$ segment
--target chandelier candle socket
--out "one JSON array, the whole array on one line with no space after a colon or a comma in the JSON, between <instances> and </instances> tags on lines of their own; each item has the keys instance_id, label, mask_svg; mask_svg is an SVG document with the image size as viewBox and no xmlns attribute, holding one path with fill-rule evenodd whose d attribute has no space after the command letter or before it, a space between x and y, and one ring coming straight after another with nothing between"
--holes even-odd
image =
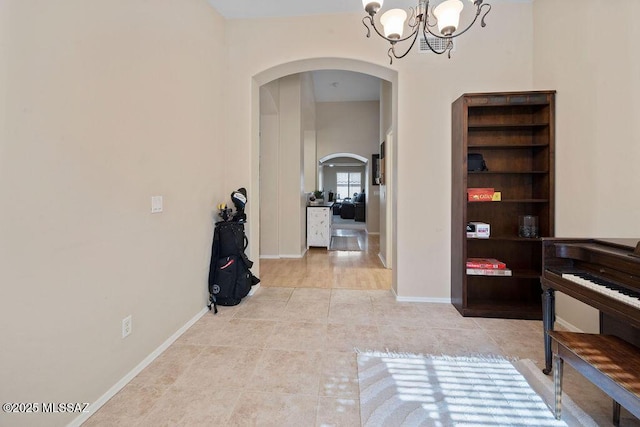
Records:
<instances>
[{"instance_id":1,"label":"chandelier candle socket","mask_svg":"<svg viewBox=\"0 0 640 427\"><path fill-rule=\"evenodd\" d=\"M491 9L490 5L481 0L469 0L476 8L475 17L463 30L458 31L460 18L464 5L461 0L444 0L434 8L430 8L430 0L419 0L416 8L410 8L410 17L407 22L408 13L401 9L393 9L386 12L379 18L382 26L382 33L376 24L374 18L382 7L383 0L375 1L363 0L363 5L367 15L362 20L363 24L367 29L367 38L371 35L371 27L381 37L389 42L391 46L387 52L392 64L394 58L399 59L405 57L416 42L417 38L421 35L429 49L438 55L447 52L449 59L453 45L453 39L467 32L476 22L481 15L480 23L482 28L486 26L484 19ZM444 40L443 47L439 48L430 44L428 36ZM396 44L408 41L408 47L404 53L397 54L396 49ZM410 30L410 35L403 37L405 26ZM431 30L437 26L438 30Z\"/></svg>"}]
</instances>

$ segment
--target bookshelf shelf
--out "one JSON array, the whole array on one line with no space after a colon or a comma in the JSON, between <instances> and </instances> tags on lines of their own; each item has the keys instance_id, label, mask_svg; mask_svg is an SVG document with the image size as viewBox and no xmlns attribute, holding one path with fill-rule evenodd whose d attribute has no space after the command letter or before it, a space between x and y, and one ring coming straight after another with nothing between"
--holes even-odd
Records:
<instances>
[{"instance_id":1,"label":"bookshelf shelf","mask_svg":"<svg viewBox=\"0 0 640 427\"><path fill-rule=\"evenodd\" d=\"M471 205L498 205L502 203L548 203L550 199L502 199L504 200L493 202L474 202L468 201L467 203Z\"/></svg>"},{"instance_id":2,"label":"bookshelf shelf","mask_svg":"<svg viewBox=\"0 0 640 427\"><path fill-rule=\"evenodd\" d=\"M506 123L502 124L496 123L490 123L486 124L469 124L468 127L469 129L480 130L490 130L497 129L501 130L518 129L537 128L546 127L550 125L547 123L516 123L512 124Z\"/></svg>"},{"instance_id":3,"label":"bookshelf shelf","mask_svg":"<svg viewBox=\"0 0 640 427\"><path fill-rule=\"evenodd\" d=\"M524 215L538 216L540 236L549 237L554 236L555 182L554 163L555 139L555 91L550 91L464 94L452 104L452 215L451 296L453 305L463 316L541 319L541 290L539 280L541 273L542 246L540 238L518 237L518 217ZM512 270L512 276L466 275L466 259L474 257L500 259ZM471 202L467 200L467 188L492 188L502 193L502 200L494 202ZM490 223L491 238L466 238L466 224L471 221ZM470 152L482 154L489 170L480 172L467 171L467 156Z\"/></svg>"},{"instance_id":4,"label":"bookshelf shelf","mask_svg":"<svg viewBox=\"0 0 640 427\"><path fill-rule=\"evenodd\" d=\"M530 238L520 237L516 235L492 235L488 238L467 237L467 241L489 240L498 241L510 241L525 242L533 244L542 242L542 238Z\"/></svg>"},{"instance_id":5,"label":"bookshelf shelf","mask_svg":"<svg viewBox=\"0 0 640 427\"><path fill-rule=\"evenodd\" d=\"M537 148L541 148L548 147L548 144L542 144L538 143L534 144L522 144L524 143L516 144L511 144L507 143L501 144L496 144L488 143L490 144L475 145L477 144L471 145L467 145L469 150L494 149L516 149Z\"/></svg>"},{"instance_id":6,"label":"bookshelf shelf","mask_svg":"<svg viewBox=\"0 0 640 427\"><path fill-rule=\"evenodd\" d=\"M544 171L522 170L508 170L504 171L483 171L485 172L471 171L469 173L470 175L479 174L485 175L500 174L547 174L548 172L549 171Z\"/></svg>"}]
</instances>

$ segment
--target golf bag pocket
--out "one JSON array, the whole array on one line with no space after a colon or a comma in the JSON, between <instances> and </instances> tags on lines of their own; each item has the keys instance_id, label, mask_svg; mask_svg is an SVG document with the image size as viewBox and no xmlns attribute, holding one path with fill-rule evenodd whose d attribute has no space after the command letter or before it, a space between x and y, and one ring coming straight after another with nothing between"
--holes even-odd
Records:
<instances>
[{"instance_id":1,"label":"golf bag pocket","mask_svg":"<svg viewBox=\"0 0 640 427\"><path fill-rule=\"evenodd\" d=\"M242 297L238 297L236 289L238 269L238 258L234 256L229 256L218 259L213 282L210 291L213 301L216 305L229 306L237 305L241 300Z\"/></svg>"}]
</instances>

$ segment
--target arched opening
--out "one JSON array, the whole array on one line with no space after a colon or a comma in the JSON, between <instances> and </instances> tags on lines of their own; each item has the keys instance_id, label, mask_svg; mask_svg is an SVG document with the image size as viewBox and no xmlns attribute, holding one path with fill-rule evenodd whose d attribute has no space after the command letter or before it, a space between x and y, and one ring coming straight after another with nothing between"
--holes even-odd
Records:
<instances>
[{"instance_id":1,"label":"arched opening","mask_svg":"<svg viewBox=\"0 0 640 427\"><path fill-rule=\"evenodd\" d=\"M370 163L369 159L355 153L340 152L342 153L333 153L318 159L317 164L318 187L326 191L334 192L336 199L341 199L349 196L353 194L352 187L359 187L355 190L360 191L360 187L364 189L367 182L371 179L368 166ZM355 168L362 174L358 181L359 185L355 185L347 183L346 191L344 185L342 190L339 189L335 173L331 177L329 172L337 168L344 168L342 167Z\"/></svg>"},{"instance_id":2,"label":"arched opening","mask_svg":"<svg viewBox=\"0 0 640 427\"><path fill-rule=\"evenodd\" d=\"M262 243L260 237L261 226L260 221L261 214L274 215L273 211L267 212L262 211L266 205L260 202L277 194L272 189L268 191L261 187L261 162L269 161L261 157L261 122L263 111L272 107L261 104L261 91L267 85L282 78L297 74L319 70L345 70L366 74L377 77L383 81L389 88L385 99L390 118L384 127L380 126L379 133L380 142L384 141L385 136L395 129L397 96L397 71L362 61L338 58L315 58L278 65L254 76L252 91L252 151L251 155L252 163L252 185L254 189L250 194L252 211L249 227L250 241ZM395 166L390 162L387 166L388 178L384 192L387 198L384 207L384 212L380 217L380 222L394 216L395 203L392 201L395 196ZM382 259L388 259L387 265L398 265L393 260L395 256L395 234L392 229L385 227L385 236L380 238L385 242L385 247L380 249ZM322 158L324 161L339 157L345 153L333 153ZM359 155L359 160L366 164L370 164L372 160ZM278 256L285 257L297 254L280 251ZM388 151L396 151L395 143L393 147L387 146ZM372 181L367 168L366 181ZM277 209L288 209L283 206L278 206ZM300 239L300 247L305 245ZM299 205L292 208L298 209ZM394 271L394 283L396 275Z\"/></svg>"},{"instance_id":3,"label":"arched opening","mask_svg":"<svg viewBox=\"0 0 640 427\"><path fill-rule=\"evenodd\" d=\"M333 235L341 235L340 229L363 230L361 238L368 245L368 233L379 235L380 226L379 205L378 197L374 198L373 205L367 195L372 187L368 184L370 180L370 163L369 159L355 153L341 152L329 154L318 159L317 173L319 186L327 193L331 194L334 203L331 217L332 231Z\"/></svg>"},{"instance_id":4,"label":"arched opening","mask_svg":"<svg viewBox=\"0 0 640 427\"><path fill-rule=\"evenodd\" d=\"M368 159L364 157L354 153L334 153L327 155L319 159L319 162L322 163L338 158L343 157L350 157L358 160L364 163L368 163Z\"/></svg>"}]
</instances>

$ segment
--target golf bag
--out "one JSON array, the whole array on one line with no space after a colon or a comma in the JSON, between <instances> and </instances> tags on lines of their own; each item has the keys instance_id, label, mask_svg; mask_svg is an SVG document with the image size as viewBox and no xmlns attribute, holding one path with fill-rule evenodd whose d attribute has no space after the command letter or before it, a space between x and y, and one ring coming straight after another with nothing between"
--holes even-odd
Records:
<instances>
[{"instance_id":1,"label":"golf bag","mask_svg":"<svg viewBox=\"0 0 640 427\"><path fill-rule=\"evenodd\" d=\"M239 304L248 293L253 285L259 283L259 279L249 271L253 264L244 253L249 241L244 233L244 222L220 221L215 225L208 283L209 293L209 309L214 308L214 314L218 312L217 305L232 306Z\"/></svg>"}]
</instances>

